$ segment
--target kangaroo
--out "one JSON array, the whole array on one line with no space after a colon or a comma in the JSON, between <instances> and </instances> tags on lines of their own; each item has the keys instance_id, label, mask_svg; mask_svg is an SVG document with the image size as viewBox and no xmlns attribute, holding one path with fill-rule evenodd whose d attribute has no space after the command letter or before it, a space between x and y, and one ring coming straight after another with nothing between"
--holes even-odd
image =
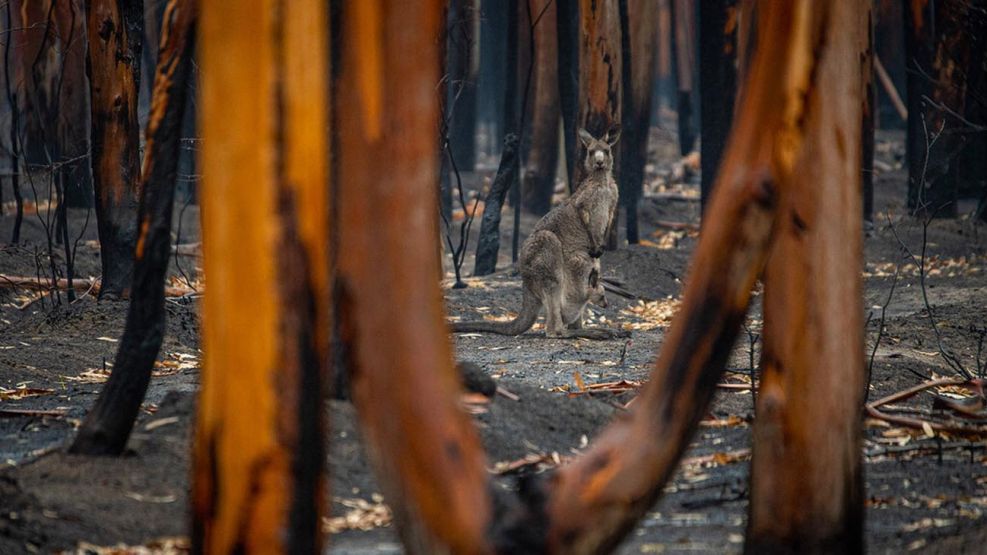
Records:
<instances>
[{"instance_id":1,"label":"kangaroo","mask_svg":"<svg viewBox=\"0 0 987 555\"><path fill-rule=\"evenodd\" d=\"M574 194L544 216L535 226L533 233L524 242L519 254L518 266L522 279L522 305L519 315L510 322L467 321L451 323L452 332L487 332L508 335L520 335L532 327L541 308L546 309L546 337L581 337L591 339L609 339L628 336L624 330L582 329L582 319L585 307L589 302L606 303L600 279L600 262L607 231L615 216L618 199L618 188L612 175L613 161L612 149L619 137L619 131L611 131L601 139L597 139L584 129L579 129L579 136L588 151L584 160L586 175Z\"/></svg>"}]
</instances>

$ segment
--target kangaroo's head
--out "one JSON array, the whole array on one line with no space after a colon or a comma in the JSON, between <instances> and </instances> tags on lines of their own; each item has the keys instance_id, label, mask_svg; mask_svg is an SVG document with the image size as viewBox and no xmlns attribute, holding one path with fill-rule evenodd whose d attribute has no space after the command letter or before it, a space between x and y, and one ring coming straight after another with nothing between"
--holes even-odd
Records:
<instances>
[{"instance_id":1,"label":"kangaroo's head","mask_svg":"<svg viewBox=\"0 0 987 555\"><path fill-rule=\"evenodd\" d=\"M584 162L586 170L590 172L604 170L608 171L613 169L613 159L612 148L619 139L620 130L612 130L607 132L601 140L594 137L585 129L581 128L578 133L581 141L586 149L586 156Z\"/></svg>"}]
</instances>

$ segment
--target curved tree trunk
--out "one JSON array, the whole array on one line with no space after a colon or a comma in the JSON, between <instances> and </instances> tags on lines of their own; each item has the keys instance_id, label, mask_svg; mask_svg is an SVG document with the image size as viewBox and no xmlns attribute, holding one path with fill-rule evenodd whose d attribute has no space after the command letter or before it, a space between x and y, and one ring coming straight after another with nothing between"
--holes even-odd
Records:
<instances>
[{"instance_id":1,"label":"curved tree trunk","mask_svg":"<svg viewBox=\"0 0 987 555\"><path fill-rule=\"evenodd\" d=\"M89 51L87 65L91 95L91 165L95 191L102 271L100 298L113 298L125 295L132 279L134 249L136 245L140 173L139 126L137 115L143 20L142 2L123 0L89 0L87 15Z\"/></svg>"},{"instance_id":2,"label":"curved tree trunk","mask_svg":"<svg viewBox=\"0 0 987 555\"><path fill-rule=\"evenodd\" d=\"M629 244L639 243L638 216L638 204L642 193L652 111L653 88L656 79L658 40L657 30L659 13L652 0L621 0L621 18L628 36L624 37L622 50L623 68L623 103L620 148L620 200L626 215L626 237Z\"/></svg>"},{"instance_id":3,"label":"curved tree trunk","mask_svg":"<svg viewBox=\"0 0 987 555\"><path fill-rule=\"evenodd\" d=\"M329 372L329 291L327 157L328 28L326 3L318 0L241 0L234 9L226 2L201 1L200 58L203 70L201 86L203 257L209 288L202 305L204 364L193 448L192 481L192 540L195 553L320 553L322 541L320 516L324 487L321 474L324 463L321 377ZM405 144L420 144L434 164L436 141L408 140ZM424 194L436 209L433 171ZM374 113L381 105L373 102L359 106ZM430 99L436 98L433 78Z\"/></svg>"},{"instance_id":4,"label":"curved tree trunk","mask_svg":"<svg viewBox=\"0 0 987 555\"><path fill-rule=\"evenodd\" d=\"M540 216L550 211L559 157L559 125L561 114L559 101L558 60L556 12L555 6L549 6L534 30L535 52L531 115L531 132L524 173L522 206L529 212ZM532 13L536 18L550 0L532 0Z\"/></svg>"},{"instance_id":5,"label":"curved tree trunk","mask_svg":"<svg viewBox=\"0 0 987 555\"><path fill-rule=\"evenodd\" d=\"M441 16L440 1L382 0L378 2L347 2L343 8L340 66L334 104L340 140L334 152L338 173L333 196L339 204L333 235L338 249L336 306L353 398L361 419L361 429L387 501L393 509L404 545L410 553L481 553L490 551L485 535L492 513L483 453L469 418L458 405L459 386L443 321L436 248L437 217L433 192L437 167L433 149L438 111L434 90L438 77L436 36ZM380 403L384 391L392 392L395 403ZM393 385L415 383L413 390Z\"/></svg>"},{"instance_id":6,"label":"curved tree trunk","mask_svg":"<svg viewBox=\"0 0 987 555\"><path fill-rule=\"evenodd\" d=\"M159 63L155 73L151 117L148 123L146 153L144 160L139 217L140 232L135 253L135 269L125 329L116 356L110 377L83 423L69 452L91 455L119 455L123 452L147 389L165 330L165 281L170 255L172 212L180 150L180 129L186 102L185 82L190 69L195 29L195 0L168 0L165 21L167 26L160 49Z\"/></svg>"}]
</instances>

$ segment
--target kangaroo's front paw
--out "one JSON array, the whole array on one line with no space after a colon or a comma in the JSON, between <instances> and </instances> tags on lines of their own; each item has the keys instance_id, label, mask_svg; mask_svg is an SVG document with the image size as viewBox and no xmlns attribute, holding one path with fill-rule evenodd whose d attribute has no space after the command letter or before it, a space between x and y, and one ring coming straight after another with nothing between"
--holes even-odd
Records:
<instances>
[{"instance_id":1,"label":"kangaroo's front paw","mask_svg":"<svg viewBox=\"0 0 987 555\"><path fill-rule=\"evenodd\" d=\"M602 257L604 250L601 246L596 248L591 248L589 252L590 257L596 259Z\"/></svg>"}]
</instances>

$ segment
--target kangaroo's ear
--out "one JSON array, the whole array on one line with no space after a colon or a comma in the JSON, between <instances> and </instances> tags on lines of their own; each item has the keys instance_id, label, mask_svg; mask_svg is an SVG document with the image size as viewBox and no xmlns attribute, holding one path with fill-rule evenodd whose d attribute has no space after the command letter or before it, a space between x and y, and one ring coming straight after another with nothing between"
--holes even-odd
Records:
<instances>
[{"instance_id":1,"label":"kangaroo's ear","mask_svg":"<svg viewBox=\"0 0 987 555\"><path fill-rule=\"evenodd\" d=\"M612 147L618 142L620 135L620 129L619 125L615 125L614 127L609 130L607 134L605 139L608 144Z\"/></svg>"},{"instance_id":2,"label":"kangaroo's ear","mask_svg":"<svg viewBox=\"0 0 987 555\"><path fill-rule=\"evenodd\" d=\"M580 128L578 131L578 135L580 139L584 146L588 148L591 144L594 138L585 128Z\"/></svg>"}]
</instances>

